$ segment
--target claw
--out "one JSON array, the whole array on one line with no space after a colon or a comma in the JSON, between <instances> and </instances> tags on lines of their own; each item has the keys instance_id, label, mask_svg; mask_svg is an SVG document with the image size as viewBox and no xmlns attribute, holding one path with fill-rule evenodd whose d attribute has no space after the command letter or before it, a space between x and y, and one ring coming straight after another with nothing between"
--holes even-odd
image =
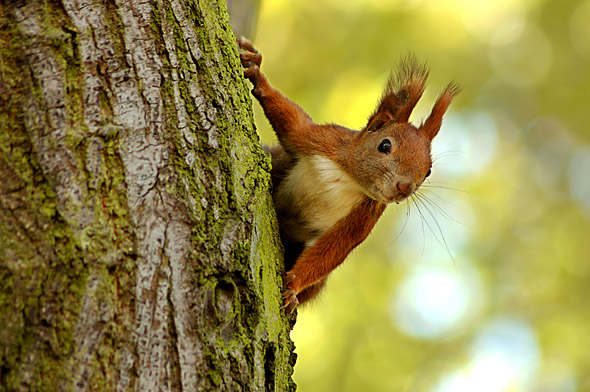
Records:
<instances>
[{"instance_id":1,"label":"claw","mask_svg":"<svg viewBox=\"0 0 590 392\"><path fill-rule=\"evenodd\" d=\"M243 67L246 68L251 68L256 66L260 67L262 59L262 55L256 50L250 41L243 37L237 40L239 48L240 59Z\"/></svg>"},{"instance_id":2,"label":"claw","mask_svg":"<svg viewBox=\"0 0 590 392\"><path fill-rule=\"evenodd\" d=\"M298 292L298 284L292 284L296 278L296 274L290 272L286 272L283 276L283 290L282 296L284 299L284 304L281 308L286 310L290 315L299 304L297 296Z\"/></svg>"},{"instance_id":3,"label":"claw","mask_svg":"<svg viewBox=\"0 0 590 392\"><path fill-rule=\"evenodd\" d=\"M284 305L280 308L282 309L286 309L287 314L292 314L296 307L298 306L299 302L297 298L296 293L295 291L291 289L286 289L282 294L282 295L284 299Z\"/></svg>"},{"instance_id":4,"label":"claw","mask_svg":"<svg viewBox=\"0 0 590 392\"><path fill-rule=\"evenodd\" d=\"M255 49L253 45L248 39L243 36L238 39L237 40L238 43L240 48L250 52L258 53L256 49Z\"/></svg>"}]
</instances>

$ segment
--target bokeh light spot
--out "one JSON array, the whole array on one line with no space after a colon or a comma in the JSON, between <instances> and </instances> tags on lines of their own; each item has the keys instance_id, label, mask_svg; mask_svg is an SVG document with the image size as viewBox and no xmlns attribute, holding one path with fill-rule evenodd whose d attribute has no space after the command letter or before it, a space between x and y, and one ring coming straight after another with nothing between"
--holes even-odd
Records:
<instances>
[{"instance_id":1,"label":"bokeh light spot","mask_svg":"<svg viewBox=\"0 0 590 392\"><path fill-rule=\"evenodd\" d=\"M531 165L531 169L532 178L535 180L548 196L560 195L567 192L567 187L563 186L566 175L568 165L571 157L574 144L567 128L557 119L553 117L545 117L540 119L535 120L528 132L528 144L535 160Z\"/></svg>"},{"instance_id":2,"label":"bokeh light spot","mask_svg":"<svg viewBox=\"0 0 590 392\"><path fill-rule=\"evenodd\" d=\"M531 327L525 322L509 318L497 318L486 324L476 337L472 346L471 360L468 366L445 377L434 387L433 392L459 392L476 391L491 392L526 391L533 382L537 370L540 355L537 340Z\"/></svg>"},{"instance_id":3,"label":"bokeh light spot","mask_svg":"<svg viewBox=\"0 0 590 392\"><path fill-rule=\"evenodd\" d=\"M575 153L570 162L568 171L569 177L570 190L573 198L584 207L590 213L590 146L586 146L581 148Z\"/></svg>"},{"instance_id":4,"label":"bokeh light spot","mask_svg":"<svg viewBox=\"0 0 590 392\"><path fill-rule=\"evenodd\" d=\"M553 52L551 44L543 31L531 25L527 25L523 32L517 39L506 45L499 46L495 46L490 49L490 59L500 78L505 82L516 86L527 87L539 83L547 76L552 62Z\"/></svg>"},{"instance_id":5,"label":"bokeh light spot","mask_svg":"<svg viewBox=\"0 0 590 392\"><path fill-rule=\"evenodd\" d=\"M482 112L463 112L460 116L450 112L445 119L443 128L433 143L432 153L434 160L434 173L443 177L457 177L479 172L493 160L496 150L498 135L496 123L490 115Z\"/></svg>"},{"instance_id":6,"label":"bokeh light spot","mask_svg":"<svg viewBox=\"0 0 590 392\"><path fill-rule=\"evenodd\" d=\"M476 285L477 279L470 269L463 268L459 271L441 268L425 268L419 267L402 281L394 300L393 314L395 323L405 332L416 337L428 339L440 337L452 331L464 322L467 315L475 313L475 304L472 300L478 290Z\"/></svg>"},{"instance_id":7,"label":"bokeh light spot","mask_svg":"<svg viewBox=\"0 0 590 392\"><path fill-rule=\"evenodd\" d=\"M458 13L469 31L482 41L487 42L507 42L513 39L520 31L524 22L524 11L523 2L518 2L507 0L490 0L477 2L465 0L447 0L452 6L456 13ZM439 3L431 3L436 6L440 7Z\"/></svg>"}]
</instances>

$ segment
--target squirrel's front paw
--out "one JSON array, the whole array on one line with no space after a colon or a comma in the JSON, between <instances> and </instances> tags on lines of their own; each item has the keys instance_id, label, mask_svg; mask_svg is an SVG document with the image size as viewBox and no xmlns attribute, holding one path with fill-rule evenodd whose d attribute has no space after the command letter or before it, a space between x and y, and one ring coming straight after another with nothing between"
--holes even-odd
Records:
<instances>
[{"instance_id":1,"label":"squirrel's front paw","mask_svg":"<svg viewBox=\"0 0 590 392\"><path fill-rule=\"evenodd\" d=\"M296 275L288 272L283 276L283 286L284 290L282 296L284 300L284 304L282 308L286 309L287 313L291 314L297 306L298 306L299 302L297 298L298 290L299 285L296 278Z\"/></svg>"},{"instance_id":2,"label":"squirrel's front paw","mask_svg":"<svg viewBox=\"0 0 590 392\"><path fill-rule=\"evenodd\" d=\"M285 309L288 314L294 313L293 312L298 305L299 303L296 292L294 290L290 289L286 289L282 294L283 300L284 298L284 303L282 307L280 308Z\"/></svg>"},{"instance_id":3,"label":"squirrel's front paw","mask_svg":"<svg viewBox=\"0 0 590 392\"><path fill-rule=\"evenodd\" d=\"M262 55L257 51L249 40L242 36L241 38L237 40L239 48L240 59L243 67L246 68L260 67L262 59Z\"/></svg>"}]
</instances>

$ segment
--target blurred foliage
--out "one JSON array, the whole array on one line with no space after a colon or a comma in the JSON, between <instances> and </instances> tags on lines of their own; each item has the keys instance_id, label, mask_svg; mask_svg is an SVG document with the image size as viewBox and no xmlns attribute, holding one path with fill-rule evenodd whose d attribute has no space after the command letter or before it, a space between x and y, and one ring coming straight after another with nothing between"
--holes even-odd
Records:
<instances>
[{"instance_id":1,"label":"blurred foliage","mask_svg":"<svg viewBox=\"0 0 590 392\"><path fill-rule=\"evenodd\" d=\"M544 391L553 392L590 391L590 130L587 124L590 95L590 0L553 2L538 0L508 1L426 0L265 0L262 5L255 43L264 56L263 69L273 85L299 104L318 122L335 122L359 130L375 106L387 76L402 55L410 51L430 64L431 74L428 90L412 117L416 123L426 116L439 91L452 79L464 89L452 106L433 148L435 162L431 179L408 205L390 206L371 236L332 276L320 300L299 311L299 320L292 335L299 355L295 376L301 391ZM263 142L272 143L274 136L257 105L257 122Z\"/></svg>"}]
</instances>

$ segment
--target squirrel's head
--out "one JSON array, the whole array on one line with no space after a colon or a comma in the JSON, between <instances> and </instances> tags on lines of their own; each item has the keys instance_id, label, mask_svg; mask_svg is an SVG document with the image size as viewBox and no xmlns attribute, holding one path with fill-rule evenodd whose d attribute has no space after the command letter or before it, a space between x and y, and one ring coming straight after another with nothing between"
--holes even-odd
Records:
<instances>
[{"instance_id":1,"label":"squirrel's head","mask_svg":"<svg viewBox=\"0 0 590 392\"><path fill-rule=\"evenodd\" d=\"M456 84L449 84L436 101L430 115L421 126L417 127L408 122L411 113L424 91L428 74L427 68L423 65L419 65L413 57L409 56L401 62L396 76L390 77L378 108L370 118L366 127L351 141L352 155L355 159L347 169L370 197L384 203L399 202L412 195L430 174L431 166L431 142L440 129L443 116L454 97L460 91Z\"/></svg>"}]
</instances>

